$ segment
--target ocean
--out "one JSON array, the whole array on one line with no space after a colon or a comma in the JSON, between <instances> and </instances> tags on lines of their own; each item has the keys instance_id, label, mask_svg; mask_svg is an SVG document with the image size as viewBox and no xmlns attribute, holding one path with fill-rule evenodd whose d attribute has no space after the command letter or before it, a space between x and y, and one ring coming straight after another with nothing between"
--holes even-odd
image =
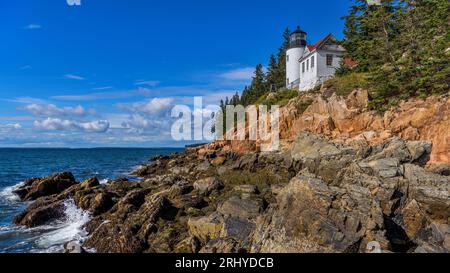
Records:
<instances>
[{"instance_id":1,"label":"ocean","mask_svg":"<svg viewBox=\"0 0 450 273\"><path fill-rule=\"evenodd\" d=\"M82 226L89 221L91 215L75 207L73 200L66 200L65 205L65 218L47 225L30 229L11 224L14 217L26 208L28 204L20 201L12 191L27 178L36 177L43 177L56 172L67 171L72 172L76 179L80 181L95 176L103 183L107 183L108 180L120 177L126 177L132 180L138 179L129 174L140 165L147 162L153 157L159 155L168 155L175 152L179 152L184 149L170 148L109 148L87 149L28 149L0 148L0 253L45 252L63 252L63 244L68 241L75 240L82 240L86 235Z\"/></svg>"}]
</instances>

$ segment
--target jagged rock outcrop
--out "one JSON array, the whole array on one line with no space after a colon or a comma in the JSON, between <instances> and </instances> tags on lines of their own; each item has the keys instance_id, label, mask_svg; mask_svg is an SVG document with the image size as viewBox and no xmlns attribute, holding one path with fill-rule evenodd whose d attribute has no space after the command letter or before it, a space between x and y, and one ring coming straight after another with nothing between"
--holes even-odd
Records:
<instances>
[{"instance_id":1,"label":"jagged rock outcrop","mask_svg":"<svg viewBox=\"0 0 450 273\"><path fill-rule=\"evenodd\" d=\"M373 146L365 142L334 141L311 133L300 133L297 138L282 151L269 153L250 152L240 155L223 142L187 149L184 153L155 158L152 162L138 170L141 180L134 183L121 178L100 186L96 178L73 184L60 192L51 191L40 197L15 219L15 223L28 226L37 226L61 217L61 207L65 199L72 198L78 207L90 212L92 218L85 227L89 236L80 249L94 249L98 252L138 253L145 252L220 253L241 252L366 252L371 245L379 245L384 252L450 252L450 178L444 171L425 169L434 147L430 141L407 141L396 136ZM35 181L55 180L54 176Z\"/></svg>"},{"instance_id":2,"label":"jagged rock outcrop","mask_svg":"<svg viewBox=\"0 0 450 273\"><path fill-rule=\"evenodd\" d=\"M57 173L45 178L41 179L37 178L33 178L28 180L20 187L14 191L23 201L30 201L38 199L40 197L61 193L63 191L76 183L75 179L71 173L64 172L62 173Z\"/></svg>"},{"instance_id":3,"label":"jagged rock outcrop","mask_svg":"<svg viewBox=\"0 0 450 273\"><path fill-rule=\"evenodd\" d=\"M68 199L73 199L75 204L80 208L90 212L94 216L108 211L121 196L120 192L115 191L114 186L117 182L113 182L107 186L100 185L99 181L94 177L78 184L71 173L58 173L42 179L33 179L37 181L30 187L27 182L21 187L33 189L36 183L40 185L39 181L51 181L47 183L63 184L52 187L59 189L66 188L62 192L54 191L47 191L48 194L40 197L20 214L16 216L12 221L16 224L23 225L29 227L33 227L45 224L64 216L64 202ZM62 177L71 179L58 179ZM37 192L33 190L29 192ZM72 185L69 187L65 186Z\"/></svg>"},{"instance_id":4,"label":"jagged rock outcrop","mask_svg":"<svg viewBox=\"0 0 450 273\"><path fill-rule=\"evenodd\" d=\"M280 145L282 150L290 149L291 144L301 132L309 132L324 136L328 139L340 140L347 144L368 146L379 144L393 137L397 137L411 141L429 141L433 143L431 154L427 163L429 168L438 168L444 173L450 173L450 118L450 95L438 96L431 96L425 99L414 98L406 101L402 101L399 105L384 113L368 110L369 96L367 90L357 89L352 92L346 97L341 97L332 92L329 94L326 90L322 92L304 92L284 106L280 108ZM240 155L244 155L249 152L259 152L261 141L218 141L200 148L199 158L206 158L209 151L219 149L223 152L233 152ZM222 164L225 157L220 156L214 163L218 166Z\"/></svg>"},{"instance_id":5,"label":"jagged rock outcrop","mask_svg":"<svg viewBox=\"0 0 450 273\"><path fill-rule=\"evenodd\" d=\"M298 104L311 99L311 95L304 95L294 99L285 107L281 111L281 139L295 139L298 133L304 131L321 134L333 139L342 139L347 142L364 141L371 145L378 144L394 136L413 141L421 140L433 142L433 148L430 158L429 164L450 164L450 98L446 96L436 97L432 96L425 99L412 99L402 102L396 107L382 114L367 109L369 98L368 92L364 90L355 90L348 97L344 98L334 94L327 98L320 94L315 95L311 104L304 112L298 112Z\"/></svg>"}]
</instances>

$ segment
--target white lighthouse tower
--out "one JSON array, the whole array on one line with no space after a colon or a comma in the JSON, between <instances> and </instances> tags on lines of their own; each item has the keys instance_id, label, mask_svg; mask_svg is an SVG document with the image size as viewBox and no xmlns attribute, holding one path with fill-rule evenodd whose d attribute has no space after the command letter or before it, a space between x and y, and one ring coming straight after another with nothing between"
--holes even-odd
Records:
<instances>
[{"instance_id":1,"label":"white lighthouse tower","mask_svg":"<svg viewBox=\"0 0 450 273\"><path fill-rule=\"evenodd\" d=\"M286 87L293 89L298 89L300 82L300 66L299 61L302 57L305 50L307 44L306 39L307 33L305 32L298 26L296 30L290 34L290 42L289 47L286 53Z\"/></svg>"}]
</instances>

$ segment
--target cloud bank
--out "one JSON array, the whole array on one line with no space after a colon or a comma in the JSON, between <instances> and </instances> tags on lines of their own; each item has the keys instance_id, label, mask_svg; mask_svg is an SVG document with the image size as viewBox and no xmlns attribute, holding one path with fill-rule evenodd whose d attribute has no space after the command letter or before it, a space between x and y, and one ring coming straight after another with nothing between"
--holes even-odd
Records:
<instances>
[{"instance_id":1,"label":"cloud bank","mask_svg":"<svg viewBox=\"0 0 450 273\"><path fill-rule=\"evenodd\" d=\"M40 121L34 121L34 125L37 129L47 131L72 131L91 132L102 133L108 130L110 125L108 121L104 120L89 122L79 122L72 120L64 120L56 118L47 118L46 120Z\"/></svg>"}]
</instances>

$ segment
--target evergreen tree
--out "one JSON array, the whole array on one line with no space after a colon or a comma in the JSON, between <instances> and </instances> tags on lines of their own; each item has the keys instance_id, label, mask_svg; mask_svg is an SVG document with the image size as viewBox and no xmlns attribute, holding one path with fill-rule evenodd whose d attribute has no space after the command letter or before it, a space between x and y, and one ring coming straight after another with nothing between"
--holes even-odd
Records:
<instances>
[{"instance_id":1,"label":"evergreen tree","mask_svg":"<svg viewBox=\"0 0 450 273\"><path fill-rule=\"evenodd\" d=\"M236 105L240 104L240 98L238 92L236 92L235 95L234 94L230 102L230 105L236 106Z\"/></svg>"},{"instance_id":2,"label":"evergreen tree","mask_svg":"<svg viewBox=\"0 0 450 273\"><path fill-rule=\"evenodd\" d=\"M255 103L261 96L268 92L266 77L261 64L259 64L255 67L254 76L252 77L252 81L250 86L246 86L240 100L241 104L245 106Z\"/></svg>"},{"instance_id":3,"label":"evergreen tree","mask_svg":"<svg viewBox=\"0 0 450 273\"><path fill-rule=\"evenodd\" d=\"M268 66L268 70L266 78L267 80L267 84L271 91L272 86L275 86L277 89L278 87L278 78L277 80L278 74L278 70L279 70L277 61L274 55L272 54L270 57Z\"/></svg>"},{"instance_id":4,"label":"evergreen tree","mask_svg":"<svg viewBox=\"0 0 450 273\"><path fill-rule=\"evenodd\" d=\"M278 88L284 87L286 84L285 80L286 70L286 52L289 47L290 43L290 32L289 28L286 28L283 34L283 42L281 47L279 48L277 56L277 63L278 69L276 75L276 84Z\"/></svg>"},{"instance_id":5,"label":"evergreen tree","mask_svg":"<svg viewBox=\"0 0 450 273\"><path fill-rule=\"evenodd\" d=\"M252 102L254 102L259 99L260 95L261 96L268 91L265 73L264 73L262 64L258 64L255 68L254 76L253 76L252 80L251 87L253 90Z\"/></svg>"},{"instance_id":6,"label":"evergreen tree","mask_svg":"<svg viewBox=\"0 0 450 273\"><path fill-rule=\"evenodd\" d=\"M220 107L223 112L225 111L226 105L225 106L224 102L222 98L220 101Z\"/></svg>"},{"instance_id":7,"label":"evergreen tree","mask_svg":"<svg viewBox=\"0 0 450 273\"><path fill-rule=\"evenodd\" d=\"M365 0L353 0L354 4L350 10L349 15L345 16L345 27L344 34L346 38L343 44L347 51L351 53L352 58L358 61L360 70L367 71L376 68L385 63L394 63L395 59L393 54L393 42L398 34L397 21L399 13L398 1L392 0L382 0L382 5L368 5Z\"/></svg>"},{"instance_id":8,"label":"evergreen tree","mask_svg":"<svg viewBox=\"0 0 450 273\"><path fill-rule=\"evenodd\" d=\"M290 40L291 30L290 32L289 28L286 28L284 32L283 33L283 42L282 47L284 50L285 51L289 48L290 44Z\"/></svg>"},{"instance_id":9,"label":"evergreen tree","mask_svg":"<svg viewBox=\"0 0 450 273\"><path fill-rule=\"evenodd\" d=\"M354 4L351 8L349 15L344 17L345 21L345 40L343 44L351 57L357 61L359 70L368 72L368 85L371 96L370 105L374 108L383 110L410 96L420 96L425 97L430 95L448 93L450 81L450 65L448 49L450 45L449 23L450 19L450 1L444 0L382 0L382 6L369 6L364 0L354 0Z\"/></svg>"},{"instance_id":10,"label":"evergreen tree","mask_svg":"<svg viewBox=\"0 0 450 273\"><path fill-rule=\"evenodd\" d=\"M443 0L402 0L403 12L400 18L400 28L402 29L397 43L399 50L399 63L403 69L395 72L393 76L398 77L404 84L403 88L408 89L410 93L417 95L427 96L434 93L443 93L448 92L450 80L450 59L447 50L450 45L450 33L449 29L450 15L450 2Z\"/></svg>"},{"instance_id":11,"label":"evergreen tree","mask_svg":"<svg viewBox=\"0 0 450 273\"><path fill-rule=\"evenodd\" d=\"M250 90L248 86L245 86L243 92L241 96L240 102L241 104L247 106L245 105L249 105L250 97Z\"/></svg>"}]
</instances>

